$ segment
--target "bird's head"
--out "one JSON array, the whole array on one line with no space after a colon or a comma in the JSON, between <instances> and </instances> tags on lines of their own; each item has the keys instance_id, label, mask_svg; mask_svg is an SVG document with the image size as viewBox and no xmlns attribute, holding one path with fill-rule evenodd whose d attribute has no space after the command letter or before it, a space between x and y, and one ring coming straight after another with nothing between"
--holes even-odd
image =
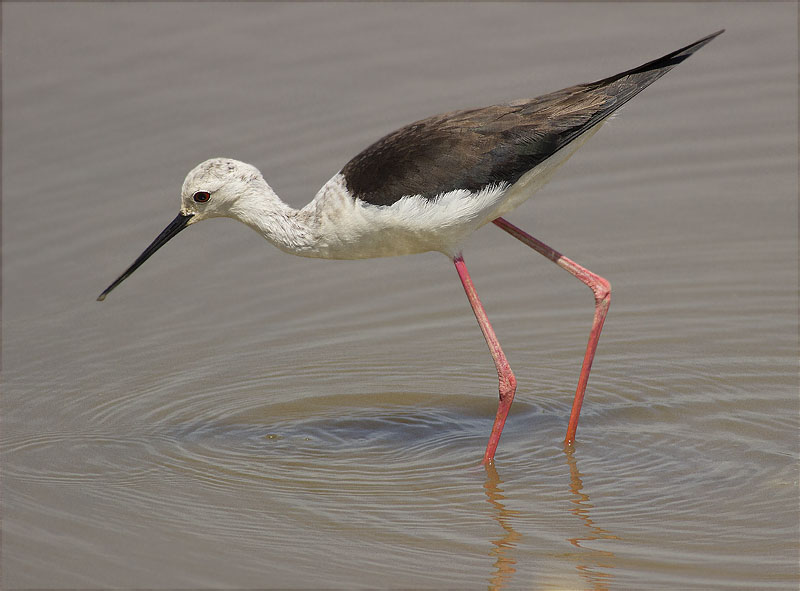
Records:
<instances>
[{"instance_id":1,"label":"bird's head","mask_svg":"<svg viewBox=\"0 0 800 591\"><path fill-rule=\"evenodd\" d=\"M115 288L129 276L162 246L188 226L204 219L215 217L230 217L243 220L243 213L251 209L260 196L267 194L274 195L257 169L249 164L226 158L212 158L198 165L188 174L183 184L181 195L181 207L178 215L141 254L128 269L113 282L97 299L101 301Z\"/></svg>"},{"instance_id":2,"label":"bird's head","mask_svg":"<svg viewBox=\"0 0 800 591\"><path fill-rule=\"evenodd\" d=\"M181 215L191 216L187 226L203 219L215 217L227 217L238 218L237 212L250 198L262 195L267 191L268 187L261 174L254 166L236 160L225 158L214 158L205 161L190 171L183 183L181 195Z\"/></svg>"}]
</instances>

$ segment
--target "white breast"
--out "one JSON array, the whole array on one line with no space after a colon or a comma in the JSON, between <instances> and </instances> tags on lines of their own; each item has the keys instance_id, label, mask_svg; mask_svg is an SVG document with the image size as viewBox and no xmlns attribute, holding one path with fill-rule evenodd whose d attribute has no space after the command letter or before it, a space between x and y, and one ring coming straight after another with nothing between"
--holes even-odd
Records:
<instances>
[{"instance_id":1,"label":"white breast","mask_svg":"<svg viewBox=\"0 0 800 591\"><path fill-rule=\"evenodd\" d=\"M507 185L493 186L477 193L464 190L457 190L442 195L431 201L416 195L404 197L392 205L382 206L371 205L354 198L348 190L341 174L337 174L323 186L314 199L302 211L317 220L318 245L315 253L309 255L323 258L354 259L406 255L438 250L450 256L455 255L464 239L486 221L486 217L502 201Z\"/></svg>"},{"instance_id":2,"label":"white breast","mask_svg":"<svg viewBox=\"0 0 800 591\"><path fill-rule=\"evenodd\" d=\"M432 200L417 195L404 197L392 205L380 206L368 204L351 196L342 174L337 174L328 181L301 213L314 221L316 240L315 247L302 256L338 259L354 259L396 256L433 251L440 251L451 258L459 253L463 242L475 230L514 209L528 199L550 179L555 170L569 158L601 125L597 126L526 173L513 186L503 183L490 186L478 192L459 189L441 195Z\"/></svg>"}]
</instances>

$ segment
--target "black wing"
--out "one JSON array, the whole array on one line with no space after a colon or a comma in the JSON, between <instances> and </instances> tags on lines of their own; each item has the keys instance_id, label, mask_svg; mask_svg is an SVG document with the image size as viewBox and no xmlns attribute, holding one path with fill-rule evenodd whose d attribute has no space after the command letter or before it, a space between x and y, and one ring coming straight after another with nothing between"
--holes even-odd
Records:
<instances>
[{"instance_id":1,"label":"black wing","mask_svg":"<svg viewBox=\"0 0 800 591\"><path fill-rule=\"evenodd\" d=\"M597 125L641 91L724 31L721 30L685 47L638 67L596 82L574 86L529 100L437 115L408 125L380 139L349 161L342 170L348 189L357 198L374 205L391 205L406 195L420 195L428 200L454 189L477 191L486 186L503 182L513 184L525 173L585 132Z\"/></svg>"}]
</instances>

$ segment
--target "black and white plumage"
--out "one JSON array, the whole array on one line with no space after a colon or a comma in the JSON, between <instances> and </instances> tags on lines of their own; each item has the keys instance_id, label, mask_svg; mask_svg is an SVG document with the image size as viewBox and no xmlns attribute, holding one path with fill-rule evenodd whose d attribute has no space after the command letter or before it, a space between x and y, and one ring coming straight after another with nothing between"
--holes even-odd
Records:
<instances>
[{"instance_id":1,"label":"black and white plumage","mask_svg":"<svg viewBox=\"0 0 800 591\"><path fill-rule=\"evenodd\" d=\"M418 195L429 200L456 188L476 192L494 184L513 184L525 173L543 162L581 135L602 122L628 101L720 33L716 33L688 46L638 67L592 83L577 85L531 99L437 115L407 125L377 141L349 161L342 170L348 188L356 198L375 205L391 205L406 195Z\"/></svg>"},{"instance_id":2,"label":"black and white plumage","mask_svg":"<svg viewBox=\"0 0 800 591\"><path fill-rule=\"evenodd\" d=\"M436 115L408 125L384 137L354 157L324 185L309 204L297 211L280 200L255 167L232 159L214 158L201 163L187 175L182 189L180 213L131 266L98 297L100 301L172 237L190 225L209 217L232 217L253 228L281 250L301 256L338 259L356 259L441 251L453 260L493 356L500 379L500 406L484 461L492 460L513 393L515 382L464 266L461 250L464 240L479 227L492 222L566 269L593 289L596 300L596 316L573 410L567 441L573 440L583 392L610 294L607 282L503 220L501 216L525 202L619 107L719 35L721 31L638 67L592 83L577 85L532 99Z\"/></svg>"}]
</instances>

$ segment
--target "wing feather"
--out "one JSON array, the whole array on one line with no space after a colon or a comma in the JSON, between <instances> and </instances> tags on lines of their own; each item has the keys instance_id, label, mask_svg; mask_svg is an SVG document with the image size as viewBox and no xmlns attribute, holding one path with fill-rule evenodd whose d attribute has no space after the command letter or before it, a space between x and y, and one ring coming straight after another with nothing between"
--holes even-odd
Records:
<instances>
[{"instance_id":1,"label":"wing feather","mask_svg":"<svg viewBox=\"0 0 800 591\"><path fill-rule=\"evenodd\" d=\"M722 32L719 31L683 48L633 69L592 83L577 85L535 98L481 108L456 111L433 116L410 124L380 139L350 160L341 171L351 193L357 198L374 205L391 205L405 196L416 195L429 199L456 189L478 191L489 185L502 183L513 184L524 174L587 131L598 125L629 100Z\"/></svg>"}]
</instances>

